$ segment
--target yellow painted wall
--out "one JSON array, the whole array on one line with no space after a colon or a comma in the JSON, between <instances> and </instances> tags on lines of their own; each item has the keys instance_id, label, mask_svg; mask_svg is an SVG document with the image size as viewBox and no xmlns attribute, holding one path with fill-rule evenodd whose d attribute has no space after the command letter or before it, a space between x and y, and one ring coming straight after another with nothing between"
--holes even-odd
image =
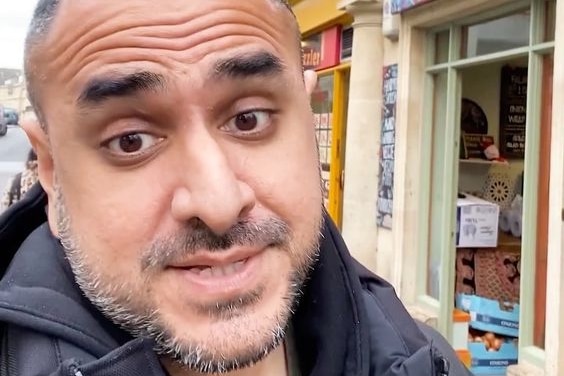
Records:
<instances>
[{"instance_id":1,"label":"yellow painted wall","mask_svg":"<svg viewBox=\"0 0 564 376\"><path fill-rule=\"evenodd\" d=\"M309 34L320 30L325 26L336 23L350 23L352 19L346 12L338 10L337 7L338 0L300 0L291 2L293 10L297 18L302 34Z\"/></svg>"}]
</instances>

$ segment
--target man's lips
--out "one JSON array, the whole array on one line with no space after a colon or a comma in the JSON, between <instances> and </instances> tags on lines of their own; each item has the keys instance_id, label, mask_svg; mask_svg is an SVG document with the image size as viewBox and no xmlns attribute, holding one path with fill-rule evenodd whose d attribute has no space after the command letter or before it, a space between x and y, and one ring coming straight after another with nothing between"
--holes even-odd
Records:
<instances>
[{"instance_id":1,"label":"man's lips","mask_svg":"<svg viewBox=\"0 0 564 376\"><path fill-rule=\"evenodd\" d=\"M205 300L229 299L249 291L257 287L260 279L264 277L264 256L268 247L254 248L234 248L224 251L213 252L207 251L199 252L180 261L169 264L168 270L179 276L187 283L184 289L191 297L198 296Z\"/></svg>"},{"instance_id":2,"label":"man's lips","mask_svg":"<svg viewBox=\"0 0 564 376\"><path fill-rule=\"evenodd\" d=\"M231 250L214 252L204 251L196 253L195 255L179 262L175 262L169 265L169 268L186 270L202 277L220 277L233 275L242 271L249 259L261 253L264 249L254 248L236 248Z\"/></svg>"}]
</instances>

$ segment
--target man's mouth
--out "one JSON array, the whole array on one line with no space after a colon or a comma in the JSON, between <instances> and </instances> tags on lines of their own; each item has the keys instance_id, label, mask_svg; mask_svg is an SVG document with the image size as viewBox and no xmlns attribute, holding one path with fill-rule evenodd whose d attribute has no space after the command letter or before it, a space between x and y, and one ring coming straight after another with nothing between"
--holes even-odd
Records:
<instances>
[{"instance_id":1,"label":"man's mouth","mask_svg":"<svg viewBox=\"0 0 564 376\"><path fill-rule=\"evenodd\" d=\"M220 252L201 252L182 262L170 265L169 269L181 278L184 291L193 298L200 297L204 300L230 299L234 296L238 296L254 289L266 277L264 268L267 257L268 248L260 249L243 249L239 248Z\"/></svg>"},{"instance_id":2,"label":"man's mouth","mask_svg":"<svg viewBox=\"0 0 564 376\"><path fill-rule=\"evenodd\" d=\"M248 258L242 260L224 265L215 266L201 265L191 267L187 268L188 271L197 275L204 278L210 278L227 276L231 276L242 271L244 268Z\"/></svg>"}]
</instances>

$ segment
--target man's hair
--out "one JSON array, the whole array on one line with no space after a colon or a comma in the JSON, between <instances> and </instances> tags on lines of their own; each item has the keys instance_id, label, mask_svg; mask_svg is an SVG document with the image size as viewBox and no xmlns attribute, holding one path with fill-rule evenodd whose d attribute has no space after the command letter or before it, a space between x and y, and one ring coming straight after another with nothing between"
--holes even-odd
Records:
<instances>
[{"instance_id":1,"label":"man's hair","mask_svg":"<svg viewBox=\"0 0 564 376\"><path fill-rule=\"evenodd\" d=\"M29 99L35 111L40 124L45 127L46 123L38 99L37 93L35 88L36 84L34 78L35 67L32 64L31 58L33 50L45 39L55 19L57 11L62 1L63 0L39 0L34 11L32 19L28 31L25 44L25 74ZM295 17L291 6L287 0L269 0L278 5L287 8L295 19ZM296 20L296 25L298 36L298 44L300 39L299 28Z\"/></svg>"},{"instance_id":2,"label":"man's hair","mask_svg":"<svg viewBox=\"0 0 564 376\"><path fill-rule=\"evenodd\" d=\"M33 72L35 72L35 67L32 66L31 56L34 49L45 37L53 23L56 13L61 0L39 0L34 11L32 19L30 23L25 43L25 48L24 53L25 57L24 62L24 69L29 100L35 111L38 120L43 128L46 123L40 106L39 105L34 83Z\"/></svg>"}]
</instances>

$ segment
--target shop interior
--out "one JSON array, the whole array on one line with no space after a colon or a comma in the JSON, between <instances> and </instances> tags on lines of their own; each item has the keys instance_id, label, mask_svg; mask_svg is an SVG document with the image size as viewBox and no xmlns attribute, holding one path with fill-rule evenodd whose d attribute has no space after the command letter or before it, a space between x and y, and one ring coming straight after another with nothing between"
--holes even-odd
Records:
<instances>
[{"instance_id":1,"label":"shop interior","mask_svg":"<svg viewBox=\"0 0 564 376\"><path fill-rule=\"evenodd\" d=\"M534 342L540 349L544 347L546 284L548 182L549 140L550 121L549 80L543 91L539 122L527 121L527 97L528 57L474 66L461 70L462 98L460 108L461 137L458 170L457 229L455 306L468 314L456 310L453 319L456 333L457 326L462 328L461 339L466 335L470 356L486 359L483 363L473 361L472 365L481 372L475 374L499 375L508 366L518 362L521 279L521 262L524 250L522 246L523 226L523 198L525 177L525 155L527 149L526 126L541 127L541 146L538 152L539 169L535 175L537 190L537 218L527 223L536 223L536 249L527 251L535 253L535 326L533 332ZM544 77L551 74L551 56L544 60ZM494 356L500 367L490 367L489 357Z\"/></svg>"}]
</instances>

